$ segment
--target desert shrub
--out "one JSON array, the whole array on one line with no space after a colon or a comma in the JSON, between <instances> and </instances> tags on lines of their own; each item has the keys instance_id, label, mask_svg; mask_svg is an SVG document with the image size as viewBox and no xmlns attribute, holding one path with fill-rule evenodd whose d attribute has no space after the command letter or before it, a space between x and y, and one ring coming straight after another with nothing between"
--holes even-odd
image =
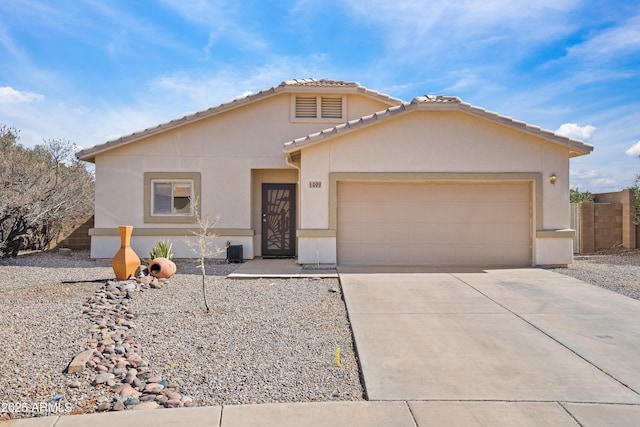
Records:
<instances>
[{"instance_id":1,"label":"desert shrub","mask_svg":"<svg viewBox=\"0 0 640 427\"><path fill-rule=\"evenodd\" d=\"M630 188L631 192L632 216L633 223L636 225L640 225L640 174L635 177L634 185Z\"/></svg>"},{"instance_id":2,"label":"desert shrub","mask_svg":"<svg viewBox=\"0 0 640 427\"><path fill-rule=\"evenodd\" d=\"M74 145L68 140L47 140L32 149L18 145L19 133L15 128L0 125L0 213L0 257L15 257L20 249L46 249L50 243L58 237L65 225L78 223L92 213L94 200L94 177L82 163L74 157Z\"/></svg>"},{"instance_id":3,"label":"desert shrub","mask_svg":"<svg viewBox=\"0 0 640 427\"><path fill-rule=\"evenodd\" d=\"M582 192L577 188L575 189L570 189L570 203L593 202L594 198L593 194L588 191Z\"/></svg>"}]
</instances>

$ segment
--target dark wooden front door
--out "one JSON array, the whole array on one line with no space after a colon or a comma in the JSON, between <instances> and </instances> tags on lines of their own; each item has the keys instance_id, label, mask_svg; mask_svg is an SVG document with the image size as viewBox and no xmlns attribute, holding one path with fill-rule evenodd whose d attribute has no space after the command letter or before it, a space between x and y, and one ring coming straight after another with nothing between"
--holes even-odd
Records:
<instances>
[{"instance_id":1,"label":"dark wooden front door","mask_svg":"<svg viewBox=\"0 0 640 427\"><path fill-rule=\"evenodd\" d=\"M295 256L295 241L296 193L296 184L262 184L262 257L284 257Z\"/></svg>"}]
</instances>

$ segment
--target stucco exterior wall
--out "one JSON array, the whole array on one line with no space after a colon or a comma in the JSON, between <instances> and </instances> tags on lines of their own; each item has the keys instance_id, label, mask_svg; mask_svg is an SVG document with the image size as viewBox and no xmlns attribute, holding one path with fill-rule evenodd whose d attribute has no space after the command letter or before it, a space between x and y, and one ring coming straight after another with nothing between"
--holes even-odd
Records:
<instances>
[{"instance_id":1,"label":"stucco exterior wall","mask_svg":"<svg viewBox=\"0 0 640 427\"><path fill-rule=\"evenodd\" d=\"M536 173L541 176L534 196L533 223L534 246L532 257L535 263L567 264L571 262L572 248L564 243L569 240L564 234L562 242L552 237L536 238L537 230L564 229L569 228L569 162L566 148L494 123L459 112L418 111L304 148L301 155L301 203L304 207L300 224L301 229L330 229L329 192L329 174L337 172L406 172L491 174L510 173ZM302 255L315 252L306 246L316 246L318 237L299 240L299 263L307 262ZM309 188L309 181L322 181L322 188ZM548 182L551 175L556 175L555 185ZM336 239L328 232L324 239Z\"/></svg>"},{"instance_id":2,"label":"stucco exterior wall","mask_svg":"<svg viewBox=\"0 0 640 427\"><path fill-rule=\"evenodd\" d=\"M543 177L542 222L545 228L565 228L569 227L568 198L568 152L564 148L492 123L457 112L422 112L418 111L400 118L306 148L302 151L301 170L301 202L307 208L301 219L301 228L325 228L329 226L327 205L328 185L324 185L319 189L308 189L308 182L320 180L328 184L329 172L454 172L467 173L540 172ZM557 176L556 184L550 184L548 178L553 174Z\"/></svg>"},{"instance_id":3,"label":"stucco exterior wall","mask_svg":"<svg viewBox=\"0 0 640 427\"><path fill-rule=\"evenodd\" d=\"M297 170L286 163L282 148L285 141L335 125L325 122L290 122L291 93L281 93L226 112L142 139L97 155L95 161L96 169L95 232L92 238L92 256L96 258L108 258L112 256L113 239L119 225L131 225L135 228L131 243L134 248L144 240L149 247L164 236L160 230L156 236L136 236L136 228L169 229L193 226L189 224L158 223L148 224L144 222L144 172L199 172L201 176L200 208L202 216L219 217L217 228L243 230L243 234L236 236L236 241L249 241L243 250L246 258L254 257L253 247L260 247L259 232L255 232L255 210L261 207L255 205L254 193L257 184L252 177L252 170L290 170L289 178L295 175L297 181ZM351 95L347 98L347 114L350 119L388 107L384 103L359 95ZM187 257L191 255L178 244L174 251L178 257ZM246 238L245 234L252 231L258 236ZM232 235L222 240L234 240Z\"/></svg>"}]
</instances>

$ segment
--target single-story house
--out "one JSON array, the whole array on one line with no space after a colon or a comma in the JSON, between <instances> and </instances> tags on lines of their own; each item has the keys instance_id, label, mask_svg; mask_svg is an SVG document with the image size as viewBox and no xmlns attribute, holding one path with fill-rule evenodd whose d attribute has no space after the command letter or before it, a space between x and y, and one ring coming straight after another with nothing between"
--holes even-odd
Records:
<instances>
[{"instance_id":1,"label":"single-story house","mask_svg":"<svg viewBox=\"0 0 640 427\"><path fill-rule=\"evenodd\" d=\"M593 151L590 145L466 103L451 96L419 96L409 103L348 81L303 79L286 81L278 85L188 116L79 151L78 158L96 164L95 226L91 231L93 258L111 258L119 249L118 225L133 225L132 248L143 257L159 239L171 239L177 257L196 257L187 244L196 217L219 217L215 230L217 246L242 245L244 257L296 257L299 264L334 263L341 265L514 265L564 265L571 263L573 230L569 229L569 159Z\"/></svg>"}]
</instances>

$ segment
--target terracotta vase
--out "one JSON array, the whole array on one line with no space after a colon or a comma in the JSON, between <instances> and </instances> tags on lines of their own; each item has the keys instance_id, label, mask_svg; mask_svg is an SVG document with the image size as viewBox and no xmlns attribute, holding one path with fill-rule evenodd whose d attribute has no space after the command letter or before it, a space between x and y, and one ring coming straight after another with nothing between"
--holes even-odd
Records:
<instances>
[{"instance_id":1,"label":"terracotta vase","mask_svg":"<svg viewBox=\"0 0 640 427\"><path fill-rule=\"evenodd\" d=\"M175 274L177 268L174 262L166 258L158 257L151 261L148 267L149 275L159 278L168 278Z\"/></svg>"},{"instance_id":2,"label":"terracotta vase","mask_svg":"<svg viewBox=\"0 0 640 427\"><path fill-rule=\"evenodd\" d=\"M133 226L118 226L121 240L121 246L118 252L114 256L112 260L112 267L118 280L126 280L135 275L136 270L140 265L140 260L139 258L130 246L130 240L133 228Z\"/></svg>"}]
</instances>

